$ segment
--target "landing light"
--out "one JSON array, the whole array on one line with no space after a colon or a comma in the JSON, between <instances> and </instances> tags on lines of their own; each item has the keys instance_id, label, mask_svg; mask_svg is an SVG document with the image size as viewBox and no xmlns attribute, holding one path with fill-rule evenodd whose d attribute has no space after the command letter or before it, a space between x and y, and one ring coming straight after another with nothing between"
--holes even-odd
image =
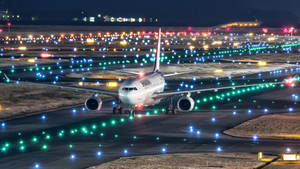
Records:
<instances>
[{"instance_id":1,"label":"landing light","mask_svg":"<svg viewBox=\"0 0 300 169\"><path fill-rule=\"evenodd\" d=\"M139 72L138 75L139 78L143 78L145 75L145 73L143 72Z\"/></svg>"}]
</instances>

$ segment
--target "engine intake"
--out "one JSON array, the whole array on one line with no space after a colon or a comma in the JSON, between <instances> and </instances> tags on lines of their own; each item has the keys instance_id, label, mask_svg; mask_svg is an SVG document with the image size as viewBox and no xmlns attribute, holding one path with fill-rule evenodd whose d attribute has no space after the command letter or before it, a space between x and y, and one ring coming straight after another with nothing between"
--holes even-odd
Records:
<instances>
[{"instance_id":1,"label":"engine intake","mask_svg":"<svg viewBox=\"0 0 300 169\"><path fill-rule=\"evenodd\" d=\"M94 95L95 96L92 96L86 100L85 105L85 107L89 110L96 111L100 111L100 110L102 106L102 101L98 96Z\"/></svg>"},{"instance_id":2,"label":"engine intake","mask_svg":"<svg viewBox=\"0 0 300 169\"><path fill-rule=\"evenodd\" d=\"M182 112L189 112L193 110L195 103L193 99L191 97L185 96L186 97L182 97L178 100L177 105L178 110Z\"/></svg>"}]
</instances>

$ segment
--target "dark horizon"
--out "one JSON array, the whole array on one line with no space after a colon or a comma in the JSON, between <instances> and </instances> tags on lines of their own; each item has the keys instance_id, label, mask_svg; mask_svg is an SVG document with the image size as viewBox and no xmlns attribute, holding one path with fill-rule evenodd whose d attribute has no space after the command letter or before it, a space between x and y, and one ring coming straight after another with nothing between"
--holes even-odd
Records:
<instances>
[{"instance_id":1,"label":"dark horizon","mask_svg":"<svg viewBox=\"0 0 300 169\"><path fill-rule=\"evenodd\" d=\"M31 0L18 2L18 0L2 0L2 8L19 13L24 17L35 16L42 18L44 22L57 23L68 21L73 17L80 15L80 11L85 11L89 15L94 16L98 13L104 15L132 17L155 17L159 18L159 25L169 25L212 26L234 21L253 21L257 20L263 22L263 25L270 26L299 25L300 21L300 11L297 10L297 6L300 6L300 1L292 0L281 1L279 0L274 0L271 2L266 2L269 0L253 0L248 2L235 0L230 0L226 1L218 0L203 1L189 0L184 2L170 1L163 1L153 0L150 2L142 2L137 0L121 1L104 1L88 0L84 1L74 0L65 0L61 2L58 0L46 1Z\"/></svg>"}]
</instances>

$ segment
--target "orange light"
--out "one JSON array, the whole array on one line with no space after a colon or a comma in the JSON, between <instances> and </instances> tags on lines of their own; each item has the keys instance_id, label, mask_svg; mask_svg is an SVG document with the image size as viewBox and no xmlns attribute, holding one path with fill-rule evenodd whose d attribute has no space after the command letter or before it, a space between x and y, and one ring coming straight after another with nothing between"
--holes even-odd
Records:
<instances>
[{"instance_id":1,"label":"orange light","mask_svg":"<svg viewBox=\"0 0 300 169\"><path fill-rule=\"evenodd\" d=\"M127 41L123 40L124 41L120 41L120 45L125 46L129 43Z\"/></svg>"},{"instance_id":2,"label":"orange light","mask_svg":"<svg viewBox=\"0 0 300 169\"><path fill-rule=\"evenodd\" d=\"M222 43L222 41L215 41L211 44L216 45L221 45Z\"/></svg>"},{"instance_id":3,"label":"orange light","mask_svg":"<svg viewBox=\"0 0 300 169\"><path fill-rule=\"evenodd\" d=\"M43 52L43 54L42 52L40 56L43 58L48 58L52 55L46 52Z\"/></svg>"},{"instance_id":4,"label":"orange light","mask_svg":"<svg viewBox=\"0 0 300 169\"><path fill-rule=\"evenodd\" d=\"M209 45L205 45L203 46L204 50L208 50L209 49Z\"/></svg>"},{"instance_id":5,"label":"orange light","mask_svg":"<svg viewBox=\"0 0 300 169\"><path fill-rule=\"evenodd\" d=\"M275 37L271 36L273 37L270 37L266 40L270 41L274 41L275 39Z\"/></svg>"},{"instance_id":6,"label":"orange light","mask_svg":"<svg viewBox=\"0 0 300 169\"><path fill-rule=\"evenodd\" d=\"M257 65L258 64L260 66L266 66L267 64L267 62L265 61L258 61Z\"/></svg>"},{"instance_id":7,"label":"orange light","mask_svg":"<svg viewBox=\"0 0 300 169\"><path fill-rule=\"evenodd\" d=\"M82 82L83 81L79 82L78 83L79 86L83 86L85 84Z\"/></svg>"},{"instance_id":8,"label":"orange light","mask_svg":"<svg viewBox=\"0 0 300 169\"><path fill-rule=\"evenodd\" d=\"M21 46L17 48L19 49L18 50L22 51L26 51L27 49L27 47L25 46Z\"/></svg>"},{"instance_id":9,"label":"orange light","mask_svg":"<svg viewBox=\"0 0 300 169\"><path fill-rule=\"evenodd\" d=\"M107 85L106 86L110 88L114 88L119 86L118 82L109 82L105 84Z\"/></svg>"},{"instance_id":10,"label":"orange light","mask_svg":"<svg viewBox=\"0 0 300 169\"><path fill-rule=\"evenodd\" d=\"M223 73L223 69L216 69L215 68L214 73Z\"/></svg>"},{"instance_id":11,"label":"orange light","mask_svg":"<svg viewBox=\"0 0 300 169\"><path fill-rule=\"evenodd\" d=\"M235 47L237 47L241 44L238 42L234 42L233 45Z\"/></svg>"},{"instance_id":12,"label":"orange light","mask_svg":"<svg viewBox=\"0 0 300 169\"><path fill-rule=\"evenodd\" d=\"M195 48L195 46L191 46L193 45L189 46L190 51L191 50L194 50Z\"/></svg>"},{"instance_id":13,"label":"orange light","mask_svg":"<svg viewBox=\"0 0 300 169\"><path fill-rule=\"evenodd\" d=\"M30 63L35 63L35 59L28 59L27 62Z\"/></svg>"},{"instance_id":14,"label":"orange light","mask_svg":"<svg viewBox=\"0 0 300 169\"><path fill-rule=\"evenodd\" d=\"M88 38L86 41L87 44L94 44L95 40L92 38Z\"/></svg>"}]
</instances>

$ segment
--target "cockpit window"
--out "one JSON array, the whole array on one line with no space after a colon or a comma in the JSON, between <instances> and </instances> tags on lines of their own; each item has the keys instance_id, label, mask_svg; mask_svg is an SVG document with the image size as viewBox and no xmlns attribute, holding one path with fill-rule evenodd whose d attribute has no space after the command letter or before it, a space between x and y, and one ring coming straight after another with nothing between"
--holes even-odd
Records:
<instances>
[{"instance_id":1,"label":"cockpit window","mask_svg":"<svg viewBox=\"0 0 300 169\"><path fill-rule=\"evenodd\" d=\"M136 92L137 88L135 87L125 87L121 89L124 91L134 91L135 90Z\"/></svg>"}]
</instances>

